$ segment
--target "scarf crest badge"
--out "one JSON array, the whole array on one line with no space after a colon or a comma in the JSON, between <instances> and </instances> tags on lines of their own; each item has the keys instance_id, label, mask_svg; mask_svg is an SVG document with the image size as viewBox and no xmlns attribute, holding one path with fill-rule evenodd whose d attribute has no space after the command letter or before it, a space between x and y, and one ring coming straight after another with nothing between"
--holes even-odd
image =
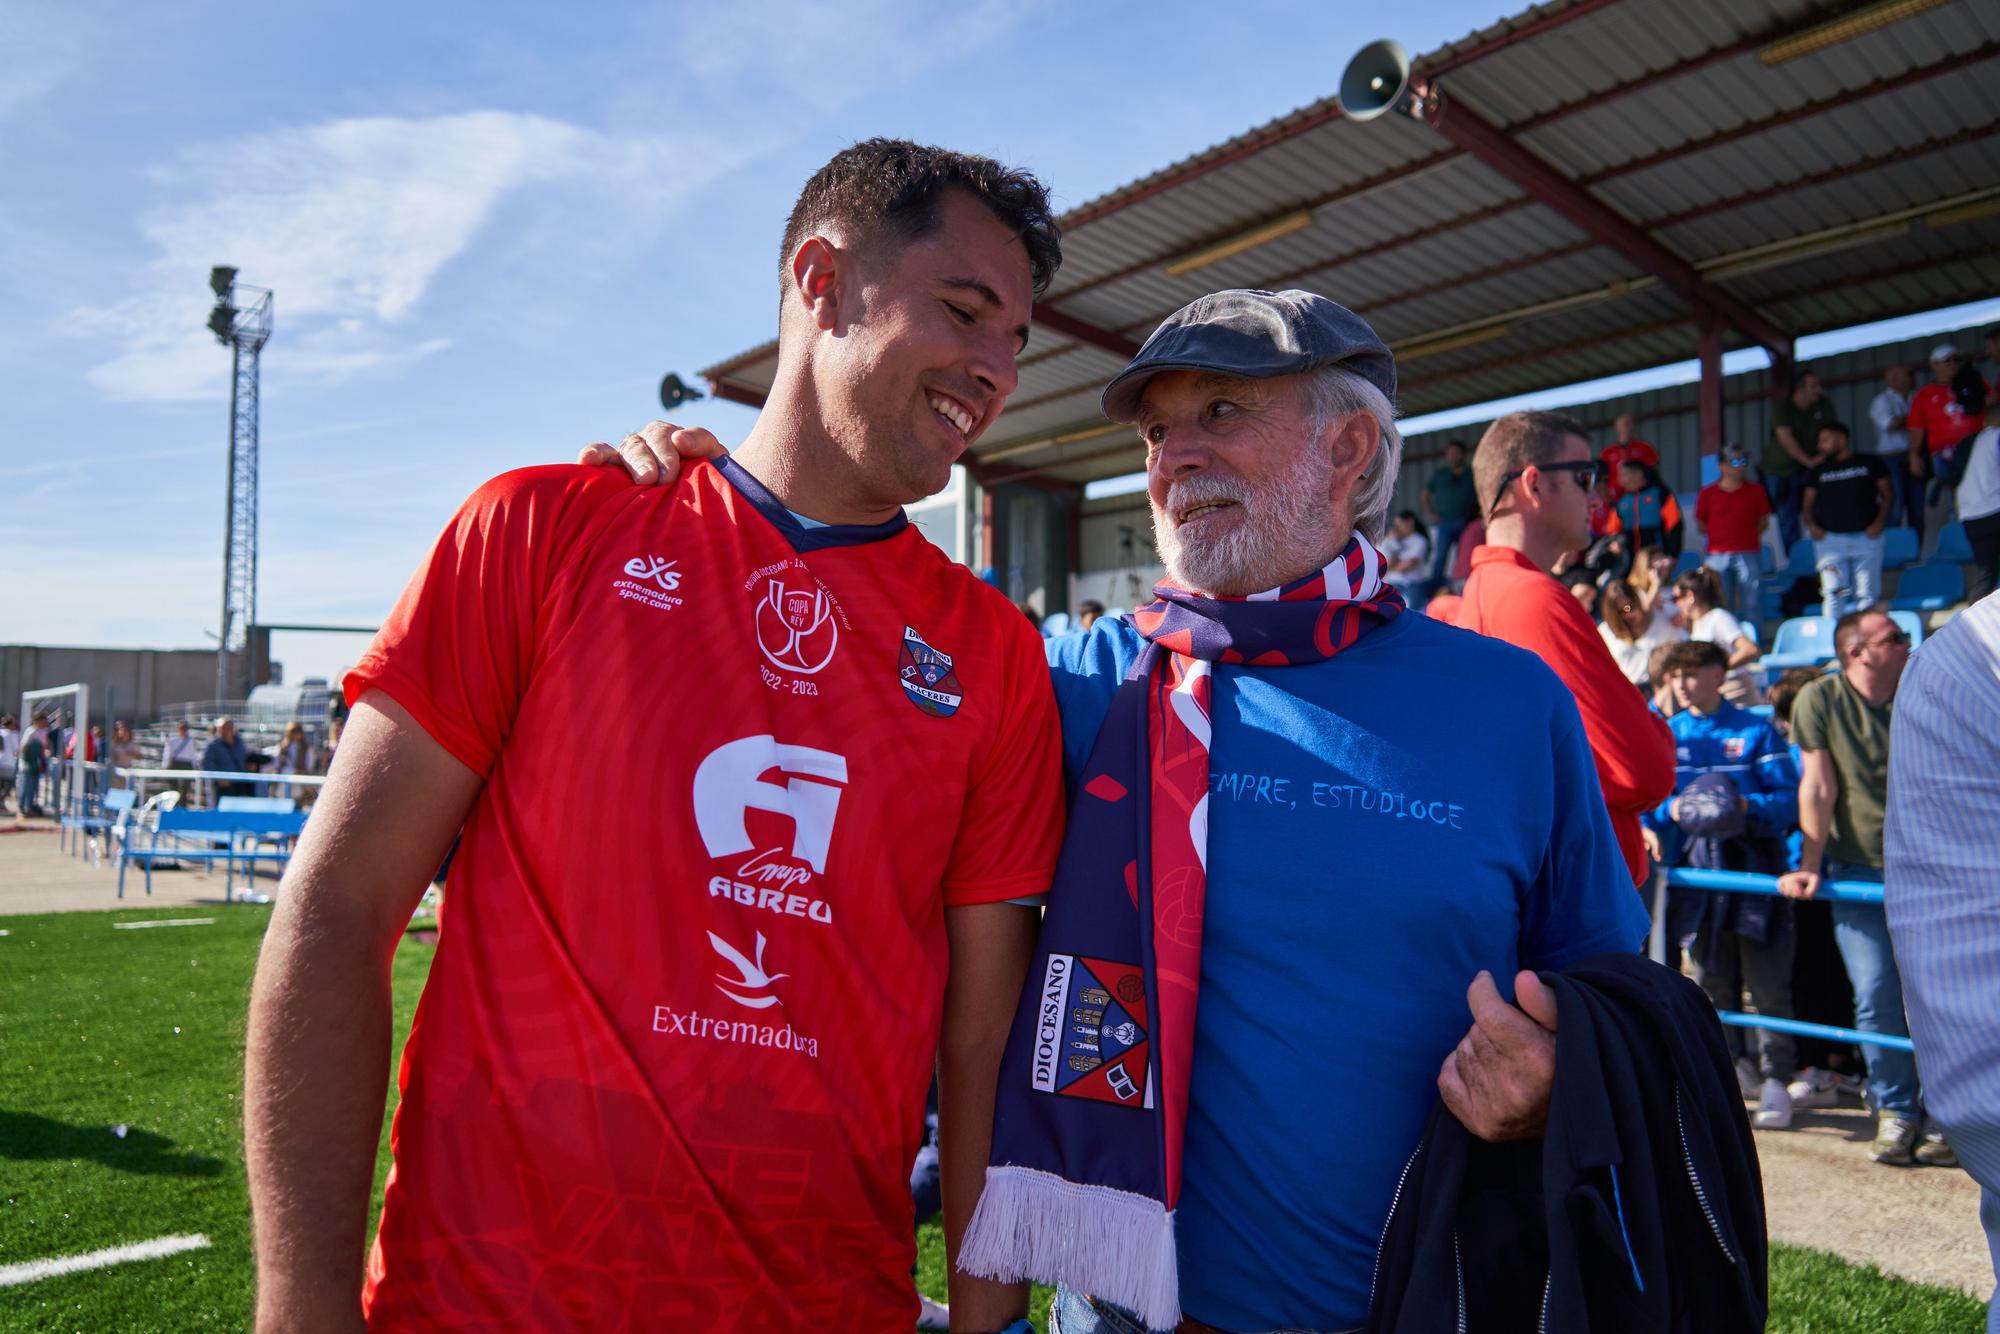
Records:
<instances>
[{"instance_id":1,"label":"scarf crest badge","mask_svg":"<svg viewBox=\"0 0 2000 1334\"><path fill-rule=\"evenodd\" d=\"M1207 598L1166 583L1131 620L1146 643L1117 689L1078 782L1037 951L1003 1059L986 1187L960 1250L959 1267L987 1278L1058 1283L1136 1312L1151 1329L1173 1328L1181 1319L1172 1221L1181 1186L1181 1155L1193 1043L1206 882L1214 671L1218 664L1264 667L1308 666L1331 658L1406 610L1377 549L1358 533L1329 565L1295 582L1242 599Z\"/></svg>"}]
</instances>

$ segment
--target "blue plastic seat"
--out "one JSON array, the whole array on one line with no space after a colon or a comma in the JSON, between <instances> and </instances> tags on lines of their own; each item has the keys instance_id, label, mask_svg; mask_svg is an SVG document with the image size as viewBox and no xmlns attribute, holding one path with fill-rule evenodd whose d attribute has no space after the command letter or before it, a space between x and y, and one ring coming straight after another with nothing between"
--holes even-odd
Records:
<instances>
[{"instance_id":1,"label":"blue plastic seat","mask_svg":"<svg viewBox=\"0 0 2000 1334\"><path fill-rule=\"evenodd\" d=\"M1787 564L1783 573L1792 580L1813 576L1816 572L1815 549L1811 537L1800 537L1792 546Z\"/></svg>"},{"instance_id":2,"label":"blue plastic seat","mask_svg":"<svg viewBox=\"0 0 2000 1334\"><path fill-rule=\"evenodd\" d=\"M1884 553L1883 560L1885 569L1896 569L1916 562L1919 555L1919 539L1914 529L1906 526L1890 527L1884 533Z\"/></svg>"},{"instance_id":3,"label":"blue plastic seat","mask_svg":"<svg viewBox=\"0 0 2000 1334\"><path fill-rule=\"evenodd\" d=\"M1702 566L1703 562L1703 553L1691 550L1683 550L1677 558L1674 570L1674 578L1678 577Z\"/></svg>"},{"instance_id":4,"label":"blue plastic seat","mask_svg":"<svg viewBox=\"0 0 2000 1334\"><path fill-rule=\"evenodd\" d=\"M1835 657L1832 635L1832 623L1820 615L1794 618L1782 622L1775 633L1771 651L1757 660L1756 666L1767 678L1790 667L1819 665Z\"/></svg>"},{"instance_id":5,"label":"blue plastic seat","mask_svg":"<svg viewBox=\"0 0 2000 1334\"><path fill-rule=\"evenodd\" d=\"M1962 601L1965 596L1965 582L1962 568L1955 564L1934 561L1906 569L1901 576L1891 608L1915 611L1939 609Z\"/></svg>"},{"instance_id":6,"label":"blue plastic seat","mask_svg":"<svg viewBox=\"0 0 2000 1334\"><path fill-rule=\"evenodd\" d=\"M1971 562L1974 557L1962 522L1954 521L1940 530L1938 546L1932 556L1932 562Z\"/></svg>"}]
</instances>

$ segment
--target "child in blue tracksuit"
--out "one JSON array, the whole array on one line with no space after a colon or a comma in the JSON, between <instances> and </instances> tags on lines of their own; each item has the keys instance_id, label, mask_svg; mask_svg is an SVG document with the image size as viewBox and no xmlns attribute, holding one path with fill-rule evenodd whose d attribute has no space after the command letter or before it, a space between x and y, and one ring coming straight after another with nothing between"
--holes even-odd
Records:
<instances>
[{"instance_id":1,"label":"child in blue tracksuit","mask_svg":"<svg viewBox=\"0 0 2000 1334\"><path fill-rule=\"evenodd\" d=\"M1711 642L1691 641L1671 646L1662 665L1680 709L1669 720L1677 748L1676 793L1645 818L1672 864L1776 874L1784 869L1782 841L1797 818L1797 772L1788 746L1769 721L1724 699L1720 690L1727 671L1727 652ZM1762 1015L1792 1018L1790 982L1797 942L1789 903L1771 896L1678 891L1676 907L1692 908L1694 939L1690 955L1696 979L1720 1010L1739 1010L1744 990L1749 992L1749 1010ZM1788 1085L1797 1074L1795 1045L1790 1034L1753 1029L1756 1058L1753 1071L1742 1029L1731 1029L1729 1035L1747 1095L1755 1088L1758 1128L1781 1129L1791 1125L1792 1107Z\"/></svg>"}]
</instances>

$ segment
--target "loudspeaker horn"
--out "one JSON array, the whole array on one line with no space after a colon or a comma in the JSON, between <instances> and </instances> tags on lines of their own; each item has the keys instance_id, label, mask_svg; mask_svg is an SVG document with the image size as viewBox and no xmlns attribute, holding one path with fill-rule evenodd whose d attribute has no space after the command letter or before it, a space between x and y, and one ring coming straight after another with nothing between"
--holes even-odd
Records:
<instances>
[{"instance_id":1,"label":"loudspeaker horn","mask_svg":"<svg viewBox=\"0 0 2000 1334\"><path fill-rule=\"evenodd\" d=\"M686 384L677 374L670 373L662 380L659 393L661 402L667 410L671 411L691 401L698 400L704 397L703 393Z\"/></svg>"},{"instance_id":2,"label":"loudspeaker horn","mask_svg":"<svg viewBox=\"0 0 2000 1334\"><path fill-rule=\"evenodd\" d=\"M1404 48L1394 40L1382 39L1365 46L1350 60L1340 80L1338 99L1343 115L1352 120L1366 122L1396 108L1407 98L1411 62Z\"/></svg>"}]
</instances>

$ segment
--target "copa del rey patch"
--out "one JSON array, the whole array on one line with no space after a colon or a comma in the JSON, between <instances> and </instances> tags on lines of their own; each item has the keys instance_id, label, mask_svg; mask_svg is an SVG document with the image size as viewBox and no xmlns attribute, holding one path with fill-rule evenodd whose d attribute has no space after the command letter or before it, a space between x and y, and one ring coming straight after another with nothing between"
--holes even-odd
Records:
<instances>
[{"instance_id":1,"label":"copa del rey patch","mask_svg":"<svg viewBox=\"0 0 2000 1334\"><path fill-rule=\"evenodd\" d=\"M1071 955L1049 955L1040 994L1031 1075L1031 1085L1040 1092L1150 1109L1154 1100L1149 1068L1149 1026L1143 974L1137 965Z\"/></svg>"},{"instance_id":2,"label":"copa del rey patch","mask_svg":"<svg viewBox=\"0 0 2000 1334\"><path fill-rule=\"evenodd\" d=\"M919 710L938 717L950 717L957 711L963 701L963 689L955 673L952 657L933 648L912 628L906 626L903 635L898 672L900 684L906 695Z\"/></svg>"}]
</instances>

